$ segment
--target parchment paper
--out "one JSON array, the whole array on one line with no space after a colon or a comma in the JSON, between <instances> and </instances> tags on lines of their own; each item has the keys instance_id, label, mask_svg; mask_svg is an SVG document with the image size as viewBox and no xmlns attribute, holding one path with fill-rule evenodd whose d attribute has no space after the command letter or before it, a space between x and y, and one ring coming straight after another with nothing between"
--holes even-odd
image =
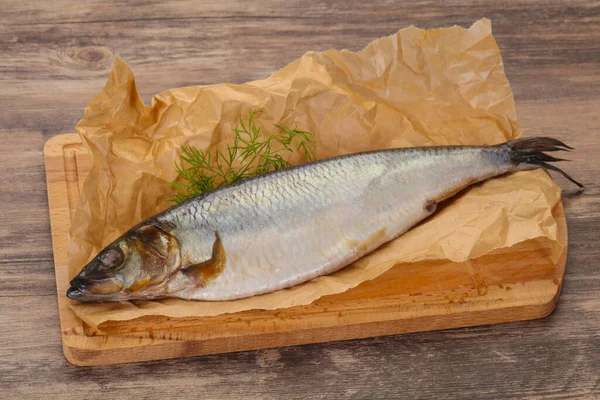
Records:
<instances>
[{"instance_id":1,"label":"parchment paper","mask_svg":"<svg viewBox=\"0 0 600 400\"><path fill-rule=\"evenodd\" d=\"M468 29L455 27L423 31L411 26L394 35L376 40L360 52L340 51L310 52L263 80L238 85L222 84L172 89L155 96L150 107L144 105L137 92L132 72L123 60L116 56L113 70L103 91L90 102L77 129L93 156L93 167L85 183L72 225L69 248L71 278L99 251L131 226L169 206L162 199L172 191L169 182L176 178L174 163L179 158L181 144L190 144L204 149L223 145L233 138L232 128L252 110L262 109L259 122L264 131L274 133L273 123L281 123L311 132L317 141L317 159L367 150L397 147L464 144L479 145L500 143L522 135L516 120L512 91L505 74L499 49L492 35L490 21L482 19ZM432 259L445 259L460 262L533 238L543 238L551 244L553 262L557 260L564 245L557 240L557 225L550 210L560 201L560 191L545 171L537 170L508 175L473 187L428 221L341 271L295 287L260 296L230 302L200 302L171 299L156 301L95 304L71 303L73 311L92 327L109 320L126 320L148 315L161 315L174 317L209 316L251 309L274 309L308 304L322 296L343 292L366 280L373 279L396 264ZM305 161L297 155L290 160L294 163Z\"/></svg>"}]
</instances>

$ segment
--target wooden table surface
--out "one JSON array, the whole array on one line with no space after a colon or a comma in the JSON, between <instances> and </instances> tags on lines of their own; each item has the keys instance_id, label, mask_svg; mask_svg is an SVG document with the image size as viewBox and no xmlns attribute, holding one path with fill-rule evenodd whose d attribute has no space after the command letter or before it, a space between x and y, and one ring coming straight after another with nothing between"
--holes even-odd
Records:
<instances>
[{"instance_id":1,"label":"wooden table surface","mask_svg":"<svg viewBox=\"0 0 600 400\"><path fill-rule=\"evenodd\" d=\"M0 141L0 397L5 398L236 398L252 399L307 398L600 398L600 187L600 3L588 1L499 1L489 2L458 0L446 2L413 1L403 4L397 1L262 1L248 2L133 1L129 2L56 0L43 3L34 0L2 1L0 8L0 106L2 110ZM584 195L565 199L570 247L563 293L555 312L547 318L526 322L258 351L106 367L86 368L72 366L62 357L42 148L45 141L57 134L73 132L87 102L103 88L116 53L131 65L144 100L148 103L153 95L171 87L224 82L241 82L263 78L309 50L359 49L374 39L412 24L426 29L457 24L467 27L482 16L491 19L515 96L519 122L527 135L547 135L563 139L576 148L567 170L588 186ZM572 188L560 177L559 184Z\"/></svg>"}]
</instances>

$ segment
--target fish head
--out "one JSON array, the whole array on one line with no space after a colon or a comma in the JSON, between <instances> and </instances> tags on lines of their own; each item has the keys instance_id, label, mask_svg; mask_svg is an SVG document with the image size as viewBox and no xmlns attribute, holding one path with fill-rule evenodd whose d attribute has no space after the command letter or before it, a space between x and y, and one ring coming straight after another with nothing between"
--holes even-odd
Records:
<instances>
[{"instance_id":1,"label":"fish head","mask_svg":"<svg viewBox=\"0 0 600 400\"><path fill-rule=\"evenodd\" d=\"M154 225L145 225L131 230L105 248L94 257L70 283L71 287L67 290L67 295L70 299L82 301L123 301L131 299L149 299L163 297L169 278L178 270L181 263L180 248L178 240L166 231Z\"/></svg>"}]
</instances>

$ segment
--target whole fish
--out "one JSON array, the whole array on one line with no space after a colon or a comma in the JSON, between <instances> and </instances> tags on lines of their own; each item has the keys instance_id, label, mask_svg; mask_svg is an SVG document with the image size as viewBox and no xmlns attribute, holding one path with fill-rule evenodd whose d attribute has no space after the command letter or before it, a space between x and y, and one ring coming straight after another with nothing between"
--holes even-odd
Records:
<instances>
[{"instance_id":1,"label":"whole fish","mask_svg":"<svg viewBox=\"0 0 600 400\"><path fill-rule=\"evenodd\" d=\"M190 199L138 224L100 252L72 281L66 296L79 301L116 301L170 297L210 301L232 300L266 293L296 285L340 269L402 234L434 212L438 203L475 183L513 171L543 167L559 172L579 186L584 187L558 168L546 163L560 160L543 152L571 149L556 139L540 137L520 139L493 146L459 146L392 149L341 156L269 173Z\"/></svg>"}]
</instances>

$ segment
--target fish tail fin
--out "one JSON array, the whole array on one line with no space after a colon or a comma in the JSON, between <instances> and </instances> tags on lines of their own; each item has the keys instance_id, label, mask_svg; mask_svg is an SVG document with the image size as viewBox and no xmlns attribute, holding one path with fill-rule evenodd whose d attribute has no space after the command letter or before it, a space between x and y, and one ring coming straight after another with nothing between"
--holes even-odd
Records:
<instances>
[{"instance_id":1,"label":"fish tail fin","mask_svg":"<svg viewBox=\"0 0 600 400\"><path fill-rule=\"evenodd\" d=\"M574 149L557 139L546 137L532 137L519 139L507 142L504 146L507 146L510 158L518 170L522 170L536 168L543 168L555 171L559 173L582 189L585 189L585 187L562 170L554 165L548 164L549 162L566 161L571 161L559 158L543 153L545 152L562 151L568 151Z\"/></svg>"}]
</instances>

